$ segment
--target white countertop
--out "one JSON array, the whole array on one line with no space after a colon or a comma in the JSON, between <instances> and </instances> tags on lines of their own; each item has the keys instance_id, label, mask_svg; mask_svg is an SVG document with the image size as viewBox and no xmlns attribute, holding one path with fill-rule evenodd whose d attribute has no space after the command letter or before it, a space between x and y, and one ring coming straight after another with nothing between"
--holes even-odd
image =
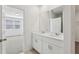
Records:
<instances>
[{"instance_id":1,"label":"white countertop","mask_svg":"<svg viewBox=\"0 0 79 59\"><path fill-rule=\"evenodd\" d=\"M44 33L36 32L32 32L38 35L40 35L51 38L54 38L58 40L64 40L63 34L57 35L50 33Z\"/></svg>"}]
</instances>

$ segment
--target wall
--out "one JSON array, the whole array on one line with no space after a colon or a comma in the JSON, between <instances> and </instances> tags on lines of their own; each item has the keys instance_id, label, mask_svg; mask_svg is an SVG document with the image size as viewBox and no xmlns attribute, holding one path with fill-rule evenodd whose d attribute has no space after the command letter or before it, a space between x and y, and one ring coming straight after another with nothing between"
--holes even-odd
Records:
<instances>
[{"instance_id":1,"label":"wall","mask_svg":"<svg viewBox=\"0 0 79 59\"><path fill-rule=\"evenodd\" d=\"M64 7L63 11L64 9L63 14L63 19L64 25L63 23L64 27L63 25L64 29L64 53L67 54L75 53L75 6L69 5L68 6L64 6Z\"/></svg>"},{"instance_id":2,"label":"wall","mask_svg":"<svg viewBox=\"0 0 79 59\"><path fill-rule=\"evenodd\" d=\"M40 18L39 23L39 31L42 32L48 32L49 30L49 15L48 11L44 11L40 10L40 16L39 20Z\"/></svg>"},{"instance_id":3,"label":"wall","mask_svg":"<svg viewBox=\"0 0 79 59\"><path fill-rule=\"evenodd\" d=\"M32 48L32 44L31 35L32 32L38 32L39 30L39 15L38 17L39 9L35 6L27 6L26 10L27 10L25 13L25 20L26 18L25 23L25 35L26 43L25 44L26 48L24 48L28 50Z\"/></svg>"}]
</instances>

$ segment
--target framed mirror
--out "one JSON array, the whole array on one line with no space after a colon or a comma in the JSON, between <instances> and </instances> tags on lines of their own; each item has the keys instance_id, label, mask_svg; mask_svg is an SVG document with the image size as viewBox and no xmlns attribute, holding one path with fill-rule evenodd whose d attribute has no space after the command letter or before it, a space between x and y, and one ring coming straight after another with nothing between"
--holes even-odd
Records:
<instances>
[{"instance_id":1,"label":"framed mirror","mask_svg":"<svg viewBox=\"0 0 79 59\"><path fill-rule=\"evenodd\" d=\"M59 7L48 11L49 15L49 32L54 33L60 34L63 33L63 8L61 7Z\"/></svg>"}]
</instances>

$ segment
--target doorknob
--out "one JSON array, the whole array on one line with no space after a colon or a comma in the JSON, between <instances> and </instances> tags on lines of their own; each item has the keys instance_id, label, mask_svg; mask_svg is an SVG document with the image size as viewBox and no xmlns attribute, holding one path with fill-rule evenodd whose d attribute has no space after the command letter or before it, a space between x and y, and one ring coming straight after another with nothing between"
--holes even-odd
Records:
<instances>
[{"instance_id":1,"label":"doorknob","mask_svg":"<svg viewBox=\"0 0 79 59\"><path fill-rule=\"evenodd\" d=\"M1 38L0 41L1 42L2 42Z\"/></svg>"},{"instance_id":2,"label":"doorknob","mask_svg":"<svg viewBox=\"0 0 79 59\"><path fill-rule=\"evenodd\" d=\"M0 42L8 40L6 39L0 39Z\"/></svg>"}]
</instances>

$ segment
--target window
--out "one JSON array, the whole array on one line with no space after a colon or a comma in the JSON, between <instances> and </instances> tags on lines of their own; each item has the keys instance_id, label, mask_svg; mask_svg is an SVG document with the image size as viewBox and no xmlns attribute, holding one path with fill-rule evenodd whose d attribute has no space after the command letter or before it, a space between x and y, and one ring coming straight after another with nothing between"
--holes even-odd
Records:
<instances>
[{"instance_id":1,"label":"window","mask_svg":"<svg viewBox=\"0 0 79 59\"><path fill-rule=\"evenodd\" d=\"M20 21L15 21L15 29L20 29Z\"/></svg>"},{"instance_id":2,"label":"window","mask_svg":"<svg viewBox=\"0 0 79 59\"><path fill-rule=\"evenodd\" d=\"M6 20L6 29L20 29L20 19L18 18L7 17Z\"/></svg>"},{"instance_id":3,"label":"window","mask_svg":"<svg viewBox=\"0 0 79 59\"><path fill-rule=\"evenodd\" d=\"M6 19L6 29L13 29L13 21L8 19L7 21Z\"/></svg>"}]
</instances>

